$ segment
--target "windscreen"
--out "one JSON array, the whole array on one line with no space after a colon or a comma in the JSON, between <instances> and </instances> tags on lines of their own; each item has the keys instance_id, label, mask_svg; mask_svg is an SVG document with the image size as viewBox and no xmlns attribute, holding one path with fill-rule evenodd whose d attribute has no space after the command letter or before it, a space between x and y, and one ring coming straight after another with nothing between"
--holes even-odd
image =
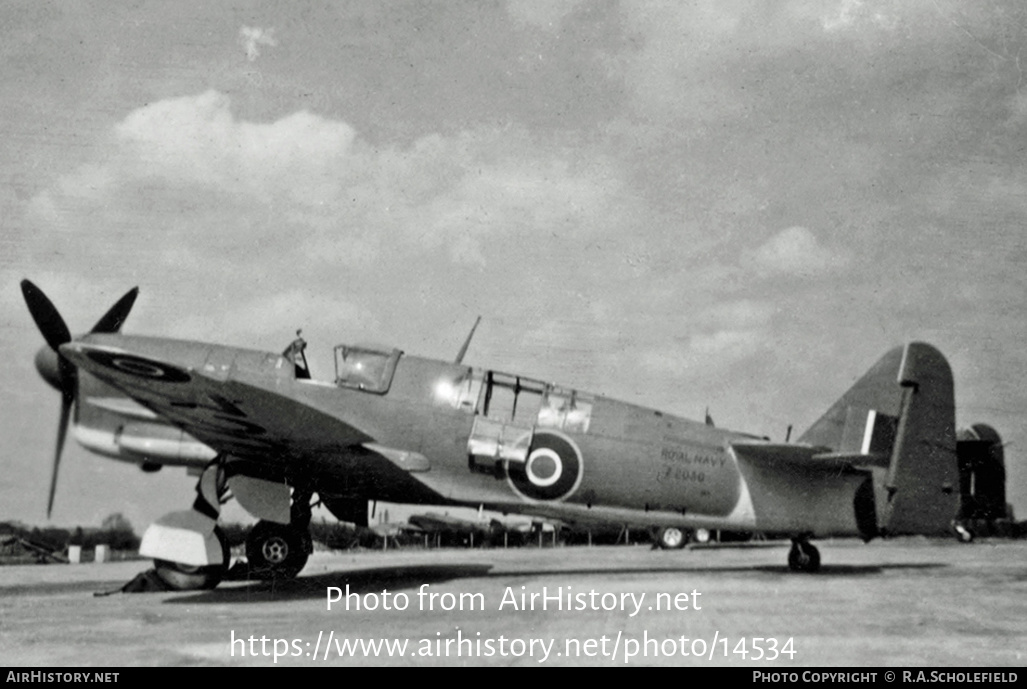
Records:
<instances>
[{"instance_id":1,"label":"windscreen","mask_svg":"<svg viewBox=\"0 0 1027 689\"><path fill-rule=\"evenodd\" d=\"M335 347L336 375L336 383L341 386L382 394L388 391L401 352L395 349L390 351L342 345Z\"/></svg>"}]
</instances>

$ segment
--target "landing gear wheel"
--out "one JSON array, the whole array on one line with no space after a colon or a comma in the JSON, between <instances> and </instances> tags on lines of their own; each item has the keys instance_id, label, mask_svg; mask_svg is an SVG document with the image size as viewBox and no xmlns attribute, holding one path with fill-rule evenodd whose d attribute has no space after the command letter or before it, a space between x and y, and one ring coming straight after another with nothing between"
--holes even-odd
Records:
<instances>
[{"instance_id":1,"label":"landing gear wheel","mask_svg":"<svg viewBox=\"0 0 1027 689\"><path fill-rule=\"evenodd\" d=\"M223 532L219 527L215 527L214 532L222 548L223 560L220 565L193 566L171 561L155 559L154 564L158 577L173 590L180 591L210 589L215 588L220 582L229 569L230 553L227 540Z\"/></svg>"},{"instance_id":2,"label":"landing gear wheel","mask_svg":"<svg viewBox=\"0 0 1027 689\"><path fill-rule=\"evenodd\" d=\"M656 539L657 543L661 549L670 550L683 548L688 541L688 536L686 532L678 527L661 527L657 532Z\"/></svg>"},{"instance_id":3,"label":"landing gear wheel","mask_svg":"<svg viewBox=\"0 0 1027 689\"><path fill-rule=\"evenodd\" d=\"M820 567L820 555L818 549L806 541L793 541L792 547L788 556L788 562L789 566L792 571L812 573L818 571Z\"/></svg>"},{"instance_id":4,"label":"landing gear wheel","mask_svg":"<svg viewBox=\"0 0 1027 689\"><path fill-rule=\"evenodd\" d=\"M712 534L708 529L700 528L695 530L694 534L694 538L696 542L704 544L710 542Z\"/></svg>"},{"instance_id":5,"label":"landing gear wheel","mask_svg":"<svg viewBox=\"0 0 1027 689\"><path fill-rule=\"evenodd\" d=\"M260 521L252 529L246 540L246 552L251 576L262 579L290 579L296 577L306 564L309 555L312 551L312 542L308 531L291 525L283 525L272 522Z\"/></svg>"}]
</instances>

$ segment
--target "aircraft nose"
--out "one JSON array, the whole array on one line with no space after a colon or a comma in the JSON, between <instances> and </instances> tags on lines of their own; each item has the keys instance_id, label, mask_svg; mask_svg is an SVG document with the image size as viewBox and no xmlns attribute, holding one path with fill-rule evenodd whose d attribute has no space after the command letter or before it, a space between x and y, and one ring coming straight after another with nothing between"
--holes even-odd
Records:
<instances>
[{"instance_id":1,"label":"aircraft nose","mask_svg":"<svg viewBox=\"0 0 1027 689\"><path fill-rule=\"evenodd\" d=\"M47 345L43 345L37 352L35 356L35 366L41 377L50 385L59 391L63 389L61 378L59 355Z\"/></svg>"}]
</instances>

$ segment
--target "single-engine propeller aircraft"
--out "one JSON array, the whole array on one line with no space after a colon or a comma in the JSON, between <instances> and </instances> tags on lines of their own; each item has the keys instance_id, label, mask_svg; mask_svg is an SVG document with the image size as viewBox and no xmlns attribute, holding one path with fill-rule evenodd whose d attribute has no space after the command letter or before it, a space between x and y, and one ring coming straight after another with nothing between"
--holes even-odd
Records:
<instances>
[{"instance_id":1,"label":"single-engine propeller aircraft","mask_svg":"<svg viewBox=\"0 0 1027 689\"><path fill-rule=\"evenodd\" d=\"M229 566L227 546L217 523L221 505L231 496L259 520L246 540L250 568L272 578L297 576L312 549L308 526L314 495L340 520L366 525L368 500L437 505L462 505L577 523L601 522L657 529L660 546L682 547L691 528L773 532L792 537L788 566L797 571L817 571L821 559L810 539L840 535L948 534L960 503L952 371L943 355L931 345L915 341L889 351L795 442L779 443L653 410L524 376L464 365L465 341L454 363L411 356L395 348L336 345L334 376L324 378L309 369L300 337L280 354L203 343L118 334L138 294L131 289L84 335L73 338L52 302L27 279L21 285L28 309L47 342L34 359L40 375L63 394L48 505L52 509L59 462L69 420L77 441L91 451L152 470L181 465L199 476L192 508L162 516L145 531L139 553L155 559L157 572L173 588L215 587Z\"/></svg>"}]
</instances>

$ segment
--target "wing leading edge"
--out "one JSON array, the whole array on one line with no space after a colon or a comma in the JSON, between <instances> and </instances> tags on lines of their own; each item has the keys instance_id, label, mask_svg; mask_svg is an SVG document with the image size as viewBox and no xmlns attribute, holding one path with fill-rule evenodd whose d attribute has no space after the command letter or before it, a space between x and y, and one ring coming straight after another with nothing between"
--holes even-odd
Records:
<instances>
[{"instance_id":1,"label":"wing leading edge","mask_svg":"<svg viewBox=\"0 0 1027 689\"><path fill-rule=\"evenodd\" d=\"M371 437L331 414L278 391L288 372L277 355L205 345L147 338L131 338L127 346L77 341L62 346L62 353L75 364L123 393L163 420L172 424L221 454L229 454L243 458L330 452L372 441ZM220 366L214 363L219 360L229 362Z\"/></svg>"}]
</instances>

